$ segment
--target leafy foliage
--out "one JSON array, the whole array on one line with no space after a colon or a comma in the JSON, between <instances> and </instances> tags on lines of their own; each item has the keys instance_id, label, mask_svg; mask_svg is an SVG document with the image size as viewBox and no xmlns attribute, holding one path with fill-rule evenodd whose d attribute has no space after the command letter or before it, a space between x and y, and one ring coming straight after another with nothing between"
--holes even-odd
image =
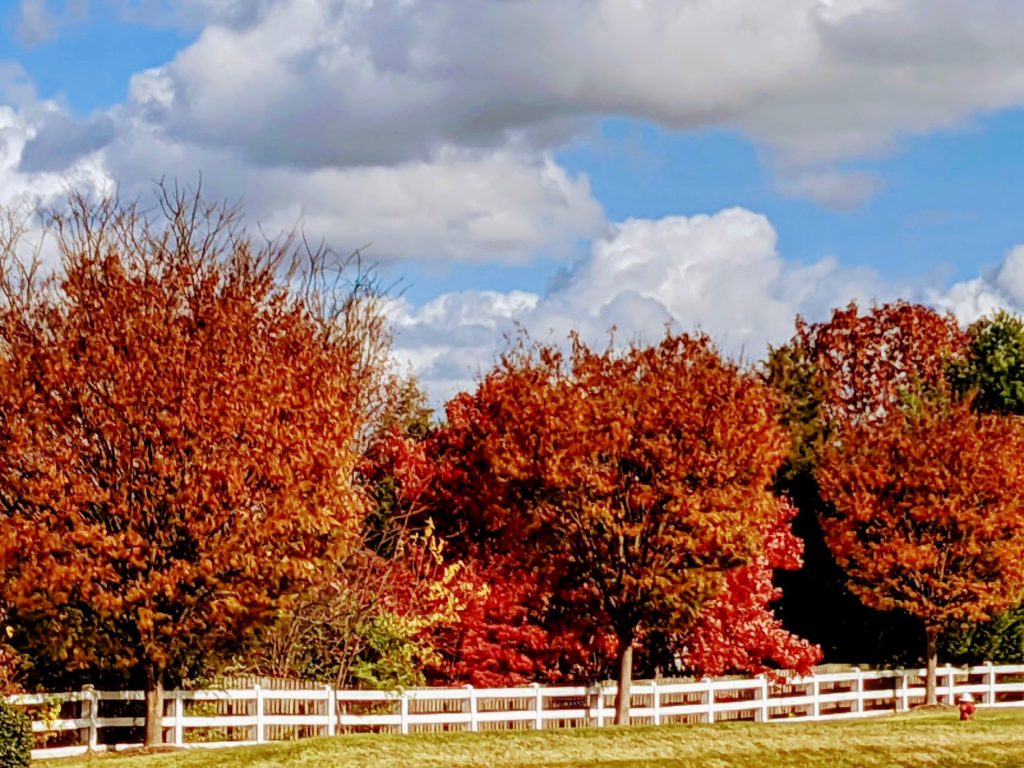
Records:
<instances>
[{"instance_id":1,"label":"leafy foliage","mask_svg":"<svg viewBox=\"0 0 1024 768\"><path fill-rule=\"evenodd\" d=\"M75 668L112 668L130 671L150 689L203 668L237 645L250 630L272 619L279 603L317 577L320 562L343 554L359 535L365 504L352 479L359 456L357 444L376 386L386 339L372 294L362 285L335 287L318 256L302 256L313 270L284 279L296 254L287 241L256 247L236 230L230 212L184 196L164 196L165 222L151 226L130 206L72 200L71 213L54 224L62 267L53 277L36 277L9 252L0 264L0 341L0 451L6 458L0 474L0 597L32 658Z\"/></svg>"},{"instance_id":2,"label":"leafy foliage","mask_svg":"<svg viewBox=\"0 0 1024 768\"><path fill-rule=\"evenodd\" d=\"M1015 604L1024 588L1024 503L1017 491L1024 478L1024 426L1016 418L976 413L968 401L935 399L889 413L883 421L851 425L824 455L817 470L823 496L835 506L822 522L829 547L848 576L850 588L864 603L882 610L898 610L918 618L928 630L930 643L955 622L980 621Z\"/></svg>"},{"instance_id":3,"label":"leafy foliage","mask_svg":"<svg viewBox=\"0 0 1024 768\"><path fill-rule=\"evenodd\" d=\"M785 436L775 423L774 400L757 378L722 360L706 339L671 335L655 346L595 353L576 339L568 361L555 348L518 346L507 353L471 399L478 418L467 419L460 460L462 486L478 490L477 500L461 509L463 523L479 537L492 537L535 576L554 607L561 606L581 634L594 636L605 630L617 640L621 677L629 671L632 645L645 626L675 633L691 627L703 603L723 586L723 573L752 559L761 546L764 527L778 515L779 501L768 488L785 450ZM471 410L463 401L454 409Z\"/></svg>"},{"instance_id":4,"label":"leafy foliage","mask_svg":"<svg viewBox=\"0 0 1024 768\"><path fill-rule=\"evenodd\" d=\"M31 759L30 751L34 746L30 720L23 712L6 703L5 699L0 696L0 768L24 768L30 765Z\"/></svg>"},{"instance_id":5,"label":"leafy foliage","mask_svg":"<svg viewBox=\"0 0 1024 768\"><path fill-rule=\"evenodd\" d=\"M790 431L790 451L780 473L780 480L786 484L792 484L812 473L818 457L827 442L828 431L823 408L828 398L828 381L812 360L813 351L806 342L810 339L798 337L794 342L770 350L764 373L765 380L779 396L779 421Z\"/></svg>"},{"instance_id":6,"label":"leafy foliage","mask_svg":"<svg viewBox=\"0 0 1024 768\"><path fill-rule=\"evenodd\" d=\"M1004 311L1000 311L973 324L968 330L970 353L968 357L951 365L949 374L954 387L962 393L972 393L974 408L985 412L1024 415L1024 318ZM950 658L971 662L983 661L1018 663L1024 660L1024 606L1018 606L986 622L964 625L953 630L944 644L944 650Z\"/></svg>"},{"instance_id":7,"label":"leafy foliage","mask_svg":"<svg viewBox=\"0 0 1024 768\"><path fill-rule=\"evenodd\" d=\"M440 663L434 634L457 623L468 605L477 598L476 587L463 578L462 563L444 563L441 542L429 531L400 539L386 558L362 547L342 560L325 566L317 583L299 594L282 610L274 623L259 631L231 666L231 672L329 681L338 687L396 688L423 685L427 671Z\"/></svg>"},{"instance_id":8,"label":"leafy foliage","mask_svg":"<svg viewBox=\"0 0 1024 768\"><path fill-rule=\"evenodd\" d=\"M0 606L0 697L18 692L21 687L17 684L21 663L17 654L9 645L9 641L13 636L15 630L7 623L5 613Z\"/></svg>"},{"instance_id":9,"label":"leafy foliage","mask_svg":"<svg viewBox=\"0 0 1024 768\"><path fill-rule=\"evenodd\" d=\"M797 572L778 574L783 593L778 610L787 628L821 645L830 661L914 663L920 628L901 615L883 613L861 603L847 588L847 580L828 547L819 519L829 508L820 495L815 470L823 450L848 424L874 424L914 400L946 388L946 368L967 356L966 338L953 318L919 305L901 302L873 307L864 313L854 304L834 311L828 321L812 325L798 319L796 336L786 345L771 351L764 376L781 398L781 417L791 436L790 454L777 480L777 489L799 505L794 527L805 543L805 566Z\"/></svg>"},{"instance_id":10,"label":"leafy foliage","mask_svg":"<svg viewBox=\"0 0 1024 768\"><path fill-rule=\"evenodd\" d=\"M711 676L740 672L760 673L772 669L791 669L808 675L823 656L819 648L786 630L769 609L769 604L780 598L782 593L772 582L775 569L793 570L800 567L802 543L793 533L790 524L797 510L786 505L769 527L764 537L764 548L748 564L727 572L724 589L704 606L692 631L686 635L682 658L684 665L691 670Z\"/></svg>"},{"instance_id":11,"label":"leafy foliage","mask_svg":"<svg viewBox=\"0 0 1024 768\"><path fill-rule=\"evenodd\" d=\"M1010 609L998 614L989 621L977 623L964 623L953 627L943 639L942 650L945 656L955 662L974 664L984 661L1000 664L1024 664L1024 606L1018 605Z\"/></svg>"},{"instance_id":12,"label":"leafy foliage","mask_svg":"<svg viewBox=\"0 0 1024 768\"><path fill-rule=\"evenodd\" d=\"M974 406L981 411L1024 415L1024 318L1000 310L991 317L980 320L968 329L970 355L954 362L950 368L950 379L961 393L974 392Z\"/></svg>"},{"instance_id":13,"label":"leafy foliage","mask_svg":"<svg viewBox=\"0 0 1024 768\"><path fill-rule=\"evenodd\" d=\"M823 389L820 415L827 427L834 428L853 422L882 420L911 394L945 387L947 367L966 355L967 338L951 315L942 315L922 305L898 302L874 307L863 315L854 302L844 309L836 309L827 322L811 325L798 318L794 345L800 350L792 353L801 366L812 365L813 369L802 374L813 380L815 394Z\"/></svg>"},{"instance_id":14,"label":"leafy foliage","mask_svg":"<svg viewBox=\"0 0 1024 768\"><path fill-rule=\"evenodd\" d=\"M463 573L469 597L454 623L439 627L434 639L438 660L427 672L429 681L445 684L470 684L480 687L501 687L593 677L594 670L589 661L587 645L569 632L553 631L542 614L542 598L535 577L508 557L490 556L485 564L479 559L469 560Z\"/></svg>"}]
</instances>

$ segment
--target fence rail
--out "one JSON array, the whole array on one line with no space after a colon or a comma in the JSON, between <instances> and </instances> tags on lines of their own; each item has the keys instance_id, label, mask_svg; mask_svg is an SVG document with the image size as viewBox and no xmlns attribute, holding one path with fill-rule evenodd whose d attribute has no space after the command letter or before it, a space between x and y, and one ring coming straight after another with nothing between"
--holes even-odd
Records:
<instances>
[{"instance_id":1,"label":"fence rail","mask_svg":"<svg viewBox=\"0 0 1024 768\"><path fill-rule=\"evenodd\" d=\"M557 727L603 726L613 722L616 687L611 685L477 689L472 687L397 691L336 690L329 686L299 690L276 690L258 684L246 689L167 691L162 722L165 743L179 747L212 748L260 744L270 741L362 731L407 733L428 730L538 729ZM638 682L630 689L630 722L634 724L708 723L730 719L766 722L867 717L906 710L925 701L924 670L863 671L854 667L850 671L821 673L806 677L708 679L695 682ZM38 745L33 758L61 757L133 748L141 738L143 692L118 692L87 690L71 693L17 695L7 700L31 714ZM938 669L938 700L951 704L963 693L972 693L980 707L1024 707L1024 666L945 667Z\"/></svg>"}]
</instances>

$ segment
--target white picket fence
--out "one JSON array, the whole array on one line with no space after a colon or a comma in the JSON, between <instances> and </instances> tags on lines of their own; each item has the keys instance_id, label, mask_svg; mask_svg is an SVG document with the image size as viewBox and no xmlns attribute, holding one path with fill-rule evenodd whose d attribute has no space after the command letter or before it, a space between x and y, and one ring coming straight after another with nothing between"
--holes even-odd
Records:
<instances>
[{"instance_id":1,"label":"white picket fence","mask_svg":"<svg viewBox=\"0 0 1024 768\"><path fill-rule=\"evenodd\" d=\"M259 686L241 690L167 691L163 723L165 743L184 748L213 748L260 744L268 741L363 731L408 733L417 731L606 726L614 720L615 685L596 686L528 687L498 689L416 689L397 692L335 690L329 686L306 690L274 690ZM647 681L632 685L630 719L634 725L743 720L766 722L870 717L907 709L924 701L923 670L853 670L777 679L762 677L674 683ZM138 728L142 725L142 691L114 692L87 690L73 693L8 696L8 701L29 711L40 745L33 758L61 757L138 747L118 739L119 731L139 738ZM962 693L971 693L981 707L1024 707L1024 666L940 667L939 700L952 704Z\"/></svg>"}]
</instances>

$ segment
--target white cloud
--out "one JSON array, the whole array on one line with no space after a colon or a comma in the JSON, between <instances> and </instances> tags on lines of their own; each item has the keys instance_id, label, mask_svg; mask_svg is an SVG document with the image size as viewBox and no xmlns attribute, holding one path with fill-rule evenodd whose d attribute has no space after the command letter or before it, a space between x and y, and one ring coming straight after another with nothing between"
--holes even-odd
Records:
<instances>
[{"instance_id":1,"label":"white cloud","mask_svg":"<svg viewBox=\"0 0 1024 768\"><path fill-rule=\"evenodd\" d=\"M944 288L919 283L900 285L884 281L872 269L843 267L831 256L803 266L785 262L776 250L776 233L767 217L734 207L712 215L628 221L616 226L608 237L595 241L587 255L555 279L546 295L518 292L475 291L446 294L420 307L397 301L391 309L397 330L395 358L419 377L437 407L459 390L472 388L479 373L489 369L518 324L536 340L564 345L571 330L593 345L604 345L613 326L618 340L655 341L667 326L675 331L705 331L725 354L747 361L762 359L767 347L791 339L797 314L813 321L826 319L832 310L855 300L863 306L902 298L951 312L963 326L1001 309L1024 314L1024 244L1010 249L998 266Z\"/></svg>"},{"instance_id":2,"label":"white cloud","mask_svg":"<svg viewBox=\"0 0 1024 768\"><path fill-rule=\"evenodd\" d=\"M927 296L929 303L953 313L961 324L966 325L999 309L1003 309L1018 313L1024 313L1024 245L1018 245L1008 252L998 267L984 271L980 276L956 283L943 291L930 291Z\"/></svg>"},{"instance_id":3,"label":"white cloud","mask_svg":"<svg viewBox=\"0 0 1024 768\"><path fill-rule=\"evenodd\" d=\"M828 207L841 210L853 209L873 196L884 186L878 175L860 172L841 172L832 168L799 170L791 174L782 173L779 177L777 183L780 192L789 197L808 198Z\"/></svg>"},{"instance_id":4,"label":"white cloud","mask_svg":"<svg viewBox=\"0 0 1024 768\"><path fill-rule=\"evenodd\" d=\"M323 239L342 252L371 244L368 254L373 261L523 262L540 253L556 257L573 252L579 240L602 232L605 226L602 208L592 197L586 176L572 176L548 157L503 150L484 152L447 152L431 160L362 168L330 168L263 167L250 165L236 155L200 144L174 142L145 123L118 139L103 152L106 166L129 196L149 193L153 178L194 179L201 168L205 193L215 199L241 200L247 215L268 231L289 230L299 225L315 239Z\"/></svg>"},{"instance_id":5,"label":"white cloud","mask_svg":"<svg viewBox=\"0 0 1024 768\"><path fill-rule=\"evenodd\" d=\"M264 0L256 2L193 0L109 0L124 16L148 23L202 24L198 38L163 67L139 76L118 120L143 120L167 142L231 154L246 165L314 169L430 163L448 151L533 150L539 155L560 145L594 117L612 114L651 120L678 131L720 124L738 128L757 141L779 170L782 190L842 207L853 205L877 189L878 181L866 175L835 173L832 163L885 151L902 135L963 125L980 113L1024 105L1024 61L1018 51L1024 31L1024 5L1011 0L731 0L681 3L676 0L561 0L557 2L509 2L505 0ZM51 13L45 3L23 0L23 16Z\"/></svg>"},{"instance_id":6,"label":"white cloud","mask_svg":"<svg viewBox=\"0 0 1024 768\"><path fill-rule=\"evenodd\" d=\"M0 208L31 210L51 206L66 195L70 189L77 189L85 193L110 191L111 181L96 153L79 156L73 162L62 164L58 170L43 169L37 170L27 169L22 166L23 155L27 145L38 135L39 126L45 122L48 115L60 115L58 108L51 102L35 103L20 109L0 105Z\"/></svg>"},{"instance_id":7,"label":"white cloud","mask_svg":"<svg viewBox=\"0 0 1024 768\"><path fill-rule=\"evenodd\" d=\"M1017 45L1024 28L1024 8L1010 0L982 0L967 5L957 0L775 0L680 3L675 0L566 0L556 3L449 0L295 0L254 5L250 12L205 13L208 24L196 42L160 71L174 90L173 103L160 122L172 136L239 149L255 163L311 166L390 163L426 158L443 146L501 146L528 134L529 128L570 117L616 114L649 119L680 130L715 124L734 124L766 144L782 167L808 167L885 148L898 134L954 125L980 111L1024 105L1024 65Z\"/></svg>"},{"instance_id":8,"label":"white cloud","mask_svg":"<svg viewBox=\"0 0 1024 768\"><path fill-rule=\"evenodd\" d=\"M666 329L707 332L727 354L750 360L761 358L768 344L780 344L792 335L795 315L802 314L816 320L850 300L892 299L897 290L883 283L870 269L843 269L831 258L800 267L786 264L776 250L776 232L766 217L736 207L711 215L627 221L615 226L613 233L594 242L588 254L554 280L548 294L473 292L447 294L419 308L404 304L395 308L397 330L396 358L411 365L437 404L473 382L475 374L488 368L503 345L502 337L514 332L515 323L527 329L534 339L562 344L571 330L577 330L590 344L606 344L610 327L615 327L617 339L654 341Z\"/></svg>"}]
</instances>

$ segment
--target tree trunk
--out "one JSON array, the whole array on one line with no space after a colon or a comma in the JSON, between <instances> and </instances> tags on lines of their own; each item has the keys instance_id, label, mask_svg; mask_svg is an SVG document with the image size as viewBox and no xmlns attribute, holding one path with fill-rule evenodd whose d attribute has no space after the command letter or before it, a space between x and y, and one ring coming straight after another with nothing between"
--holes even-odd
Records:
<instances>
[{"instance_id":1,"label":"tree trunk","mask_svg":"<svg viewBox=\"0 0 1024 768\"><path fill-rule=\"evenodd\" d=\"M163 731L162 727L163 707L163 680L161 671L148 671L146 677L145 702L145 730L144 743L146 747L154 747L163 745Z\"/></svg>"},{"instance_id":2,"label":"tree trunk","mask_svg":"<svg viewBox=\"0 0 1024 768\"><path fill-rule=\"evenodd\" d=\"M630 696L632 677L632 637L619 639L618 656L619 667L618 672L618 689L616 699L616 706L615 725L629 724Z\"/></svg>"},{"instance_id":3,"label":"tree trunk","mask_svg":"<svg viewBox=\"0 0 1024 768\"><path fill-rule=\"evenodd\" d=\"M938 630L934 628L926 628L927 644L926 656L927 660L926 683L926 705L932 705L937 703L936 692L937 649L938 635Z\"/></svg>"}]
</instances>

